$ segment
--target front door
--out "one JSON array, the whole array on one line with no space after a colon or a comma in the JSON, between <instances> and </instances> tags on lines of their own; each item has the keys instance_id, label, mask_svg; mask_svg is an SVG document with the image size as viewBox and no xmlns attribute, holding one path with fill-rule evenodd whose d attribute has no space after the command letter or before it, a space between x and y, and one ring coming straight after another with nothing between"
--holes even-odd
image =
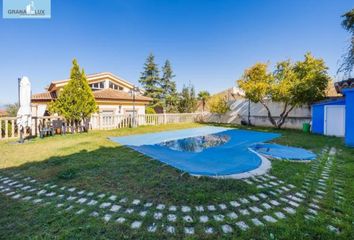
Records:
<instances>
[{"instance_id":1,"label":"front door","mask_svg":"<svg viewBox=\"0 0 354 240\"><path fill-rule=\"evenodd\" d=\"M333 136L344 137L345 133L345 106L343 105L328 105L330 106L325 106L325 110L324 112L325 116L324 121L324 134L326 135Z\"/></svg>"}]
</instances>

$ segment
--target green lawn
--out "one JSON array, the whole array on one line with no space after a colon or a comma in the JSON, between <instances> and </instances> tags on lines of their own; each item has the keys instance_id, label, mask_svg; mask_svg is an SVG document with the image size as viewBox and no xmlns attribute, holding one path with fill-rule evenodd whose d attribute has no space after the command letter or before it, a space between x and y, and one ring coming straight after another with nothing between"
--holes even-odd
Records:
<instances>
[{"instance_id":1,"label":"green lawn","mask_svg":"<svg viewBox=\"0 0 354 240\"><path fill-rule=\"evenodd\" d=\"M143 207L135 207L136 211L127 217L128 221L122 224L117 223L113 220L106 222L100 217L89 217L88 212L78 215L73 211L66 211L55 206L61 199L48 201L48 205L16 200L0 191L0 239L108 239L137 238L141 239L194 238L287 239L353 239L354 209L354 150L343 146L343 139L307 134L293 130L279 130L259 128L255 130L279 132L283 135L274 141L281 144L307 148L319 154L319 158L312 163L297 163L273 160L270 174L286 184L295 185L291 192L299 192L302 188L306 177L312 187L308 192L308 195L298 208L295 214L287 214L285 219L258 227L249 223L253 213L244 216L238 212L237 220L226 219L221 223L211 218L213 214L208 212L210 220L207 225L215 229L215 233L210 235L204 233L201 224L197 221L200 214L193 211L188 213L194 219L193 223L188 223L188 227L195 227L195 234L189 236L182 232L187 223L180 220L185 214L180 211L176 213L178 220L173 224L176 228L176 233L172 234L166 232L164 228L170 224L166 219L156 220L151 216L146 216L142 228L136 230L130 229L130 223L139 218L138 211L144 211ZM0 142L0 176L18 179L29 176L39 180L35 185L45 188L44 184L63 186L73 187L97 194L116 195L118 200L126 197L129 202L139 198L142 202L152 202L155 206L162 203L168 206L203 206L227 204L231 201L255 194L265 193L269 196L272 187L259 189L256 184L249 184L240 180L224 180L209 178L196 178L149 158L130 149L116 144L107 139L108 137L187 128L202 126L198 124L177 124L160 126L147 126L134 129L120 129L108 131L94 131L84 134L49 137L44 139L35 139L22 145L17 144L12 141ZM337 150L327 181L326 193L319 203L320 211L314 220L305 220L304 215L316 191L316 185L322 171L326 168L328 154L321 150L335 146ZM343 180L343 201L338 203L335 191L335 179ZM149 233L144 224L156 222L160 225L155 233ZM222 224L227 224L233 227L233 232L226 235L218 230ZM250 229L243 231L234 226L237 221L246 221ZM340 233L336 234L327 229L329 223L339 229ZM99 214L105 214L104 209L98 209ZM246 208L252 207L252 203L245 203ZM286 192L279 194L278 198L285 196ZM272 212L282 208L274 206ZM119 212L112 216L116 218L120 216ZM164 215L168 214L166 209L162 211ZM87 212L95 208L85 208ZM20 173L21 177L12 175ZM315 169L312 174L311 169Z\"/></svg>"}]
</instances>

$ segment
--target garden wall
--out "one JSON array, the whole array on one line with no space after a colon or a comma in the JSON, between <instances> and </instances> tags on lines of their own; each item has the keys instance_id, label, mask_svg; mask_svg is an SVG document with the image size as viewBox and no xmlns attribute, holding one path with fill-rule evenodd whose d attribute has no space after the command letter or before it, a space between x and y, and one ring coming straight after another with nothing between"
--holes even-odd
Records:
<instances>
[{"instance_id":1,"label":"garden wall","mask_svg":"<svg viewBox=\"0 0 354 240\"><path fill-rule=\"evenodd\" d=\"M256 126L272 126L268 119L267 112L263 105L259 103L255 103L251 102L250 105L248 100L244 99L230 100L229 103L231 109L229 112L222 116L215 114L206 114L204 118L205 122L215 122L226 123L241 124L242 120L248 122L248 105L250 108L250 119L252 124ZM309 123L311 120L311 111L309 107L302 107L298 108L294 108L290 113L289 116L283 126L285 128L289 128L298 129L302 128L302 123ZM277 120L283 109L283 103L276 103L268 101L267 105L268 105L273 116Z\"/></svg>"}]
</instances>

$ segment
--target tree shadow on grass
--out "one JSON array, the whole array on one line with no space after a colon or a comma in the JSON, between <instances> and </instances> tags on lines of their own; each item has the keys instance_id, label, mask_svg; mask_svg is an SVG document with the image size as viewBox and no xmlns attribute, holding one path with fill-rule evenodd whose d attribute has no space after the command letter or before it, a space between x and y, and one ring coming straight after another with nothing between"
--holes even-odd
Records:
<instances>
[{"instance_id":1,"label":"tree shadow on grass","mask_svg":"<svg viewBox=\"0 0 354 240\"><path fill-rule=\"evenodd\" d=\"M179 202L195 204L210 203L231 200L248 192L256 191L254 186L250 186L242 181L228 180L219 180L212 178L203 177L199 178L191 176L158 161L152 159L129 148L124 146L118 146L116 147L100 147L96 150L90 151L83 150L76 153L64 156L54 156L39 162L31 162L15 167L0 170L0 173L19 173L25 176L30 176L44 183L49 183L66 186L72 186L89 191L100 192L110 192L123 197L140 198L156 202L161 201L175 204Z\"/></svg>"}]
</instances>

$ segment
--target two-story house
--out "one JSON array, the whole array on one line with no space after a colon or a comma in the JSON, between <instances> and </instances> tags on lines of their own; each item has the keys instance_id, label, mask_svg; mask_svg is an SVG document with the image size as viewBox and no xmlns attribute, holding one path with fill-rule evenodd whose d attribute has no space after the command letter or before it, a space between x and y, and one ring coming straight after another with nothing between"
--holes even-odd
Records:
<instances>
[{"instance_id":1,"label":"two-story house","mask_svg":"<svg viewBox=\"0 0 354 240\"><path fill-rule=\"evenodd\" d=\"M92 90L98 106L100 113L113 114L132 114L134 108L137 115L138 114L145 114L145 107L153 100L148 97L142 96L142 92L137 92L134 97L133 91L134 85L123 79L109 72L103 72L101 73L87 75L87 80ZM57 97L63 89L63 87L69 82L69 78L64 80L52 81L44 93L33 94L31 99L32 107L32 116L44 116L49 115L48 110L48 105L51 101L55 101Z\"/></svg>"}]
</instances>

